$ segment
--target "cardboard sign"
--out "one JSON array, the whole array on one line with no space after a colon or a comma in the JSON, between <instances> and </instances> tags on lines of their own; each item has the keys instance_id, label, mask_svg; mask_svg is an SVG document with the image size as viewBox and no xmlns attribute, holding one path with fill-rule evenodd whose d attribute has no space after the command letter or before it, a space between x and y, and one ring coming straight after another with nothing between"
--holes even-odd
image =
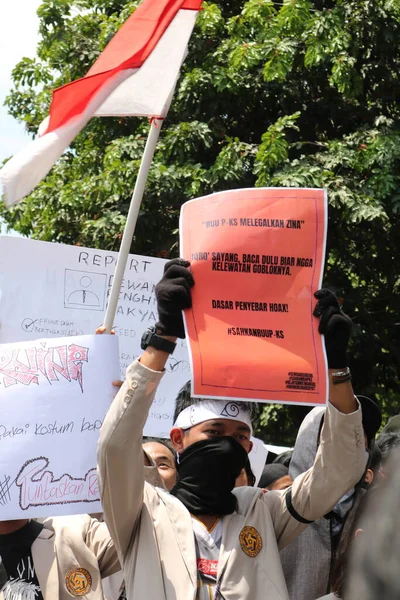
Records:
<instances>
[{"instance_id":1,"label":"cardboard sign","mask_svg":"<svg viewBox=\"0 0 400 600\"><path fill-rule=\"evenodd\" d=\"M190 261L195 283L192 294L193 307L185 315L192 367L192 388L195 396L312 405L325 404L327 397L327 372L323 339L318 333L318 321L312 315L316 301L312 294L321 286L325 251L327 216L326 194L323 189L260 189L226 191L191 201L183 205L181 213L181 255Z\"/></svg>"},{"instance_id":2,"label":"cardboard sign","mask_svg":"<svg viewBox=\"0 0 400 600\"><path fill-rule=\"evenodd\" d=\"M116 392L111 383L119 375L118 338L107 335L100 336L92 335L0 345L0 520L97 512L101 511L96 465L96 447L101 424Z\"/></svg>"},{"instance_id":3,"label":"cardboard sign","mask_svg":"<svg viewBox=\"0 0 400 600\"><path fill-rule=\"evenodd\" d=\"M102 324L118 253L73 246L35 241L27 239L0 235L0 343L4 343L93 333ZM148 326L156 324L157 316L154 288L162 276L166 260L135 255L130 255L126 269L114 325L119 341L121 378L124 379L127 366L141 353L140 342L142 334ZM167 373L159 386L143 434L150 436L169 437L174 409L174 401L179 390L190 377L189 359L185 340L178 340L178 346L166 365Z\"/></svg>"}]
</instances>

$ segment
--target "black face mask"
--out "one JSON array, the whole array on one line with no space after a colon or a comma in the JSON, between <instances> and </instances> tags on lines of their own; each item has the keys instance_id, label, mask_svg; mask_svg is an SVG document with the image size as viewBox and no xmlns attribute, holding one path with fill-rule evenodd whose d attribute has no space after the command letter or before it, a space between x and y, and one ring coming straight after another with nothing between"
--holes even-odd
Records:
<instances>
[{"instance_id":1,"label":"black face mask","mask_svg":"<svg viewBox=\"0 0 400 600\"><path fill-rule=\"evenodd\" d=\"M179 499L192 515L222 515L234 513L236 506L236 498L232 493L236 479L246 464L247 452L233 437L223 437L199 441L186 448L179 457L178 474L178 482L170 493Z\"/></svg>"}]
</instances>

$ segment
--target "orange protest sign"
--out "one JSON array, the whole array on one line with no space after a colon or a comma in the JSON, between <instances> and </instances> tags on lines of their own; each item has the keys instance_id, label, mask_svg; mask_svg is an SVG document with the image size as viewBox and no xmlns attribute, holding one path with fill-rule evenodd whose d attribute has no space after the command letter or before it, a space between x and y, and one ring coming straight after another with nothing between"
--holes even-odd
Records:
<instances>
[{"instance_id":1,"label":"orange protest sign","mask_svg":"<svg viewBox=\"0 0 400 600\"><path fill-rule=\"evenodd\" d=\"M182 206L180 227L182 257L190 260L195 283L192 293L192 309L184 312L192 366L192 392L193 396L230 398L313 405L325 404L327 397L327 371L323 339L318 332L318 321L312 314L316 301L313 294L321 286L325 253L327 218L326 192L322 189L261 188L225 191L187 202Z\"/></svg>"}]
</instances>

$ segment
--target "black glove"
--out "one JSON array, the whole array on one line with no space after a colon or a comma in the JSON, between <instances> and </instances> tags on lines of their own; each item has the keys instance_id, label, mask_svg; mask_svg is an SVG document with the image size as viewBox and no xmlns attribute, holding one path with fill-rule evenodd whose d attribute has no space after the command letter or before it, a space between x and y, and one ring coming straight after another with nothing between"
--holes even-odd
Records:
<instances>
[{"instance_id":1,"label":"black glove","mask_svg":"<svg viewBox=\"0 0 400 600\"><path fill-rule=\"evenodd\" d=\"M163 278L156 286L155 290L159 317L159 321L155 326L160 328L165 335L181 338L185 338L185 333L183 321L182 310L191 307L191 298L190 289L194 284L194 280L188 268L190 263L182 259L175 259L170 261L165 265Z\"/></svg>"},{"instance_id":2,"label":"black glove","mask_svg":"<svg viewBox=\"0 0 400 600\"><path fill-rule=\"evenodd\" d=\"M314 295L318 302L314 310L313 315L320 318L319 329L319 333L325 335L325 345L326 349L328 366L329 368L338 369L348 366L347 348L350 337L352 326L352 322L350 318L342 312L339 303L335 294L327 289L322 289L317 291Z\"/></svg>"}]
</instances>

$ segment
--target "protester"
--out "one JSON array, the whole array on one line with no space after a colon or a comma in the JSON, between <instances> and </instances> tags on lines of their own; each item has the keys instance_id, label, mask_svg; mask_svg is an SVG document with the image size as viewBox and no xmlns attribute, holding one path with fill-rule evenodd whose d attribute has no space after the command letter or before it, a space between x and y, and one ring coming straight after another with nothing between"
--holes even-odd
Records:
<instances>
[{"instance_id":1,"label":"protester","mask_svg":"<svg viewBox=\"0 0 400 600\"><path fill-rule=\"evenodd\" d=\"M315 314L320 318L320 333L324 333L329 366L330 398L321 435L321 443L313 467L306 473L298 477L286 492L271 491L265 494L249 487L234 488L235 481L246 463L246 454L251 448L251 419L246 407L234 402L208 400L193 405L180 413L171 432L171 441L179 455L178 482L170 494L143 482L142 431L168 356L173 351L175 339L185 335L181 310L191 306L190 288L194 284L186 261L174 260L166 265L164 277L156 289L159 323L145 334L142 341L144 354L127 369L127 378L114 401L102 426L98 451L100 483L104 513L122 561L128 600L145 598L184 600L195 597L234 598L258 600L288 598L278 552L305 528L306 524L328 512L347 491L355 485L365 470L365 455L360 410L353 394L349 375L341 372L346 365L345 355L352 323L341 312L335 296L327 291L316 293L318 301ZM151 577L147 576L151 564Z\"/></svg>"},{"instance_id":2,"label":"protester","mask_svg":"<svg viewBox=\"0 0 400 600\"><path fill-rule=\"evenodd\" d=\"M160 438L146 438L145 442L142 446L146 454L153 461L164 484L165 488L169 491L174 487L177 478L176 463L170 445L167 441ZM104 580L103 584L106 600L125 600L126 596L124 583L122 574L119 572ZM251 469L250 461L247 459L245 466L236 480L235 487L250 486L254 486L255 482L255 477ZM186 391L190 389L190 381L184 387Z\"/></svg>"},{"instance_id":3,"label":"protester","mask_svg":"<svg viewBox=\"0 0 400 600\"><path fill-rule=\"evenodd\" d=\"M365 477L371 483L373 475L371 470L365 470L357 485L348 491L325 517L317 520L281 553L282 565L291 600L314 600L331 591L331 578L337 550L341 535L347 536L348 531L353 521L354 511L358 504L357 497L364 495ZM316 407L305 418L299 430L290 464L289 473L294 478L307 471L314 462L320 441L320 434L325 417L326 411L325 407ZM362 409L362 417L365 436L364 440L367 456L373 451L375 436L381 425L381 411L374 401L364 396L358 396Z\"/></svg>"},{"instance_id":4,"label":"protester","mask_svg":"<svg viewBox=\"0 0 400 600\"><path fill-rule=\"evenodd\" d=\"M142 446L144 451L150 458L157 469L166 489L169 491L176 485L177 473L175 458L173 450L168 442L160 438L147 438Z\"/></svg>"},{"instance_id":5,"label":"protester","mask_svg":"<svg viewBox=\"0 0 400 600\"><path fill-rule=\"evenodd\" d=\"M400 514L399 510L400 494L400 450L395 449L387 466L387 479L373 494L367 507L365 515L361 521L362 534L353 545L350 567L349 585L345 593L345 600L397 600L400 596Z\"/></svg>"},{"instance_id":6,"label":"protester","mask_svg":"<svg viewBox=\"0 0 400 600\"><path fill-rule=\"evenodd\" d=\"M10 521L0 521L0 581L4 580L4 600L66 600L72 596L82 596L95 600L117 600L123 588L123 581L121 569L116 550L105 523L88 515L48 518L39 521L26 519ZM173 472L163 468L162 460L156 467L150 460L153 450L157 455L157 447L150 442L143 445L144 451L144 472L145 480L153 485L161 487L169 481L172 487L176 478L176 472L173 455L167 444L161 445L168 460L172 459ZM0 600L2 600L0 585Z\"/></svg>"},{"instance_id":7,"label":"protester","mask_svg":"<svg viewBox=\"0 0 400 600\"><path fill-rule=\"evenodd\" d=\"M159 438L146 438L142 444L144 464L144 479L150 484L154 486L169 490L175 485L177 473L174 455L170 445L166 440ZM105 600L126 600L125 587L122 571L120 570L102 581ZM104 328L99 328L96 333L105 333ZM114 382L119 387L122 382ZM103 514L99 518L103 519Z\"/></svg>"},{"instance_id":8,"label":"protester","mask_svg":"<svg viewBox=\"0 0 400 600\"><path fill-rule=\"evenodd\" d=\"M28 519L0 522L0 555L3 567L2 571L6 573L7 579L3 590L4 600L67 600L74 596L81 596L93 600L104 600L101 579L120 570L117 554L106 525L86 515L44 519L43 523Z\"/></svg>"},{"instance_id":9,"label":"protester","mask_svg":"<svg viewBox=\"0 0 400 600\"><path fill-rule=\"evenodd\" d=\"M386 429L386 426L380 435L377 441L377 444L381 453L382 459L381 461L382 465L382 473L385 477L385 467L392 453L396 448L400 446L400 430L396 428L392 428Z\"/></svg>"},{"instance_id":10,"label":"protester","mask_svg":"<svg viewBox=\"0 0 400 600\"><path fill-rule=\"evenodd\" d=\"M174 419L174 423L176 424L180 415L186 410L193 406L205 402L201 399L192 397L191 392L191 382L189 381L183 385L178 394L175 402ZM248 458L246 458L246 463L236 480L235 487L254 486L255 482L255 477L252 471L250 462ZM248 414L250 421L254 418L257 412L257 405L252 402L242 402L241 405L245 409ZM215 432L221 435L228 435L225 430L228 420L224 417L220 423L216 425L217 429ZM239 430L236 435L237 439L243 438L242 431ZM250 441L246 449L249 453L253 445ZM249 428L250 427L244 426L244 429L248 438Z\"/></svg>"},{"instance_id":11,"label":"protester","mask_svg":"<svg viewBox=\"0 0 400 600\"><path fill-rule=\"evenodd\" d=\"M270 463L272 464L265 465L259 482L257 487L267 490L283 490L291 486L293 482L293 480L289 474L289 468L279 463Z\"/></svg>"},{"instance_id":12,"label":"protester","mask_svg":"<svg viewBox=\"0 0 400 600\"><path fill-rule=\"evenodd\" d=\"M352 549L357 537L362 534L362 530L359 525L367 503L368 494L361 494L357 496L352 513L352 521L346 532L341 537L337 553L337 557L332 572L332 592L318 600L333 600L338 599L343 600L350 573L349 562Z\"/></svg>"}]
</instances>

